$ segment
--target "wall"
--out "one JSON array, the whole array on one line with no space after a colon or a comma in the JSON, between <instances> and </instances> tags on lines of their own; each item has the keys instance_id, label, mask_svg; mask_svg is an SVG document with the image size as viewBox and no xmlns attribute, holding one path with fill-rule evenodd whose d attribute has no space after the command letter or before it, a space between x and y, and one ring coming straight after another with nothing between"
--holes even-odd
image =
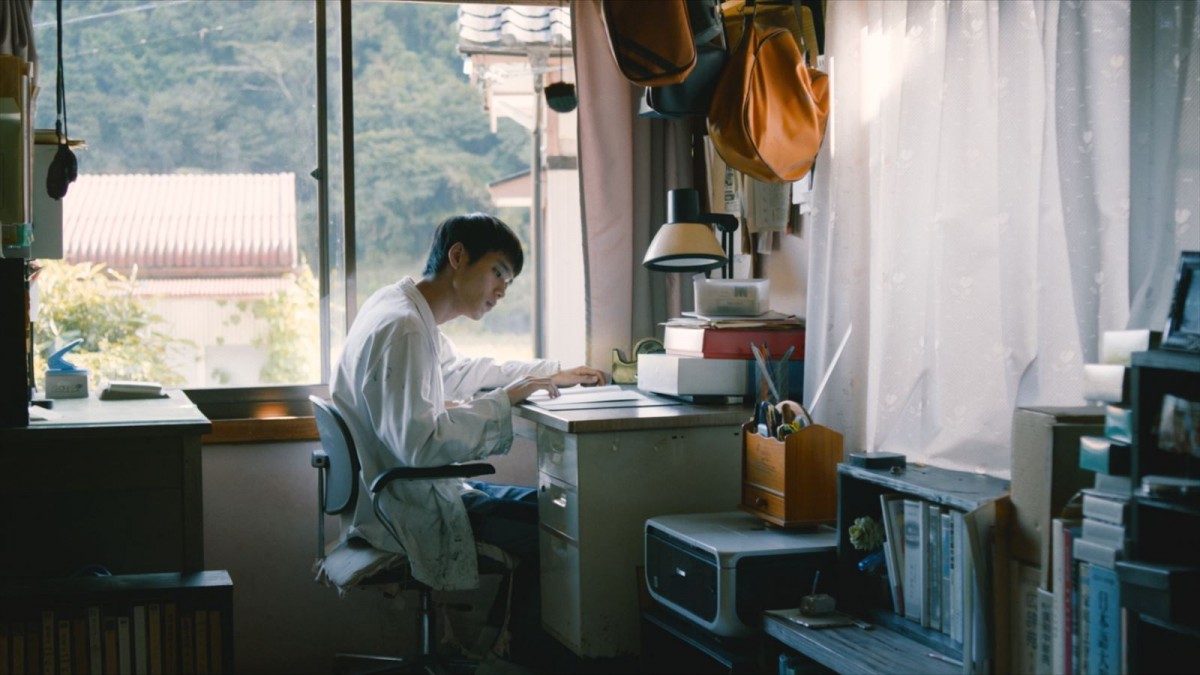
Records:
<instances>
[{"instance_id":1,"label":"wall","mask_svg":"<svg viewBox=\"0 0 1200 675\"><path fill-rule=\"evenodd\" d=\"M310 467L310 455L317 443L290 443L211 445L203 448L205 567L228 570L234 582L234 642L236 673L332 673L334 653L400 654L414 650L416 642L415 595L408 593L393 602L374 590L361 590L339 599L336 590L316 583L311 569L316 547L316 471ZM510 455L492 459L498 470L494 482L536 485L536 452L531 442L518 438ZM326 538L337 537L337 522L327 521Z\"/></svg>"}]
</instances>

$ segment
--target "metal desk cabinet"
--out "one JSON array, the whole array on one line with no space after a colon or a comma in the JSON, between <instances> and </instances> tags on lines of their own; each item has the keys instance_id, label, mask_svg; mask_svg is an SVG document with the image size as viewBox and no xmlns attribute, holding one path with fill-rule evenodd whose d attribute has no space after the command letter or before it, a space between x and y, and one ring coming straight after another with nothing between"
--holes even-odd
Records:
<instances>
[{"instance_id":1,"label":"metal desk cabinet","mask_svg":"<svg viewBox=\"0 0 1200 675\"><path fill-rule=\"evenodd\" d=\"M536 441L539 475L542 615L543 627L580 656L607 657L639 652L644 525L648 518L665 514L725 511L736 508L740 494L741 426L751 415L748 406L698 406L683 403L665 406L548 412L528 405L515 409L514 433Z\"/></svg>"}]
</instances>

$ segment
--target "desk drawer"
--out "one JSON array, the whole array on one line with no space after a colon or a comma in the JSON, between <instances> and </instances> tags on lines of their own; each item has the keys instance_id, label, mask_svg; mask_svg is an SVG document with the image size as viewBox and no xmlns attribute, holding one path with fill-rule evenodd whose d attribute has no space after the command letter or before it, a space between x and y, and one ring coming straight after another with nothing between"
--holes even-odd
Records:
<instances>
[{"instance_id":1,"label":"desk drawer","mask_svg":"<svg viewBox=\"0 0 1200 675\"><path fill-rule=\"evenodd\" d=\"M539 471L550 475L571 485L578 485L578 446L577 439L573 434L569 434L543 426L539 426L537 431L538 467Z\"/></svg>"},{"instance_id":2,"label":"desk drawer","mask_svg":"<svg viewBox=\"0 0 1200 675\"><path fill-rule=\"evenodd\" d=\"M582 649L581 618L582 612L581 597L580 559L578 545L546 527L541 527L540 542L542 624L546 631L557 637L566 645L578 653Z\"/></svg>"},{"instance_id":3,"label":"desk drawer","mask_svg":"<svg viewBox=\"0 0 1200 675\"><path fill-rule=\"evenodd\" d=\"M742 504L744 509L753 513L761 513L779 519L783 519L786 513L786 501L784 497L754 485L744 483L742 493Z\"/></svg>"},{"instance_id":4,"label":"desk drawer","mask_svg":"<svg viewBox=\"0 0 1200 675\"><path fill-rule=\"evenodd\" d=\"M540 523L575 542L579 540L579 520L578 493L574 488L544 473L539 476L538 510Z\"/></svg>"}]
</instances>

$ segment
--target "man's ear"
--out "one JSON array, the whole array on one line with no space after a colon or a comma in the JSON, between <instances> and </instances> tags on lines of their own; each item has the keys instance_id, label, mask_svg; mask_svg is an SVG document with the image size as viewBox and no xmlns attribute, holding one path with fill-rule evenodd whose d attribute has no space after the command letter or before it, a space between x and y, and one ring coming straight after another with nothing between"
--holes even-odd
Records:
<instances>
[{"instance_id":1,"label":"man's ear","mask_svg":"<svg viewBox=\"0 0 1200 675\"><path fill-rule=\"evenodd\" d=\"M462 242L457 242L451 246L447 254L449 264L452 269L463 269L470 263L469 254Z\"/></svg>"}]
</instances>

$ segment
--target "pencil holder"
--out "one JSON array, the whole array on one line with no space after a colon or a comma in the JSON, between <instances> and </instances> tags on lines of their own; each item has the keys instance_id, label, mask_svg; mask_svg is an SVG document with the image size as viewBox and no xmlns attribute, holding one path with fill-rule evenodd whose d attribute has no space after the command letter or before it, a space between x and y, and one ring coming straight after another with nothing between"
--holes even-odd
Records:
<instances>
[{"instance_id":1,"label":"pencil holder","mask_svg":"<svg viewBox=\"0 0 1200 675\"><path fill-rule=\"evenodd\" d=\"M842 461L843 439L841 434L827 427L812 424L790 434L782 441L758 435L753 421L743 425L742 501L739 508L779 527L805 527L837 523L837 465Z\"/></svg>"}]
</instances>

